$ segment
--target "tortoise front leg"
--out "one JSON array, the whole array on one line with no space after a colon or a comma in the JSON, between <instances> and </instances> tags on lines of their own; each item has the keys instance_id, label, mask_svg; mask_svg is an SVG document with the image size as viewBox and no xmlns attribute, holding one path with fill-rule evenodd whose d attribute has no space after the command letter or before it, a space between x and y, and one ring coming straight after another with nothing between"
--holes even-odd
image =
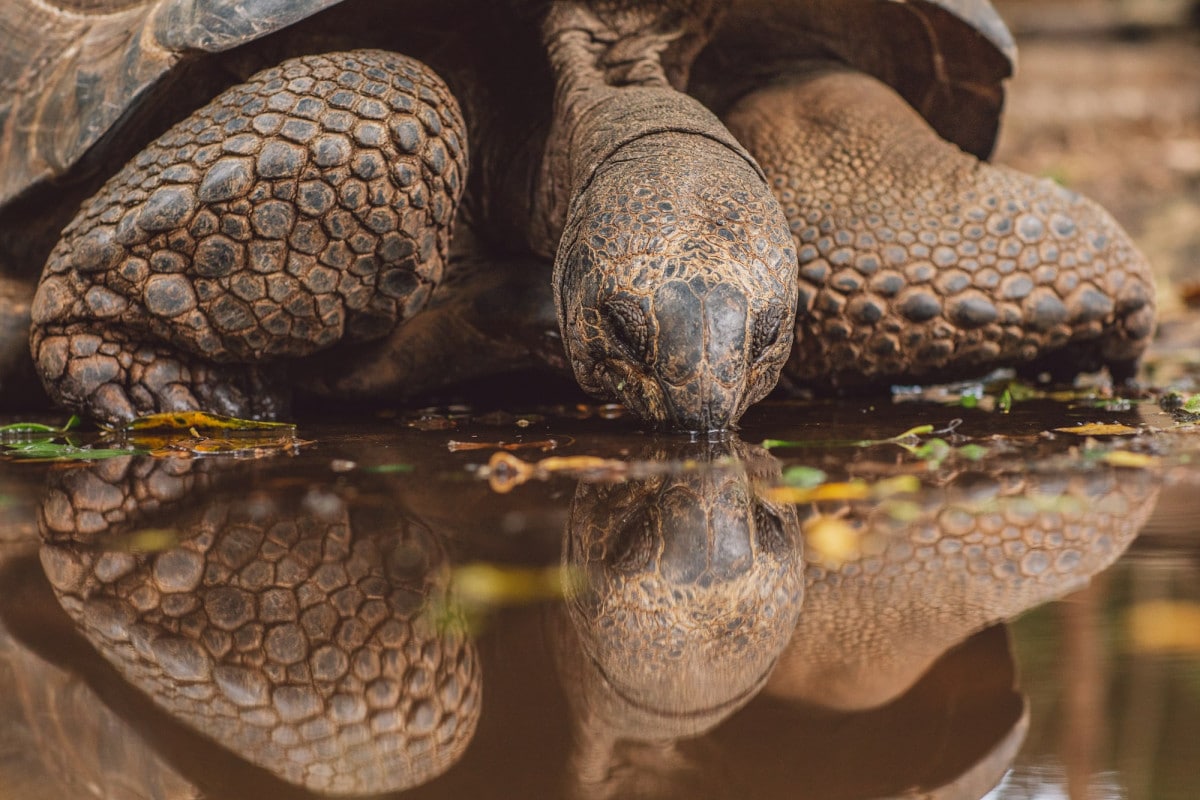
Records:
<instances>
[{"instance_id":1,"label":"tortoise front leg","mask_svg":"<svg viewBox=\"0 0 1200 800\"><path fill-rule=\"evenodd\" d=\"M441 276L466 169L465 128L456 102L443 82L419 61L379 50L294 58L228 90L152 143L85 203L50 256L34 302L32 348L43 381L54 400L99 419L115 421L150 412L201 408L250 417L276 414L289 393L278 365L347 342L380 338L423 307Z\"/></svg>"},{"instance_id":2,"label":"tortoise front leg","mask_svg":"<svg viewBox=\"0 0 1200 800\"><path fill-rule=\"evenodd\" d=\"M786 213L798 250L802 290L794 346L784 377L800 384L877 385L898 379L949 379L1007 364L1064 376L1108 366L1116 378L1129 375L1149 340L1154 324L1154 295L1148 265L1118 225L1096 204L1051 182L983 163L944 141L890 87L841 65L820 64L784 77L743 97L725 116L725 123L763 166Z\"/></svg>"}]
</instances>

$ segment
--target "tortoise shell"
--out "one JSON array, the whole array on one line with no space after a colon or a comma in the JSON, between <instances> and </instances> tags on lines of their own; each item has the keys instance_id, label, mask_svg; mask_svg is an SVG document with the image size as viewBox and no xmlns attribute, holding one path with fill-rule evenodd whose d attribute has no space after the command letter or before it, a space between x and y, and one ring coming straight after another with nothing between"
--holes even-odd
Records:
<instances>
[{"instance_id":1,"label":"tortoise shell","mask_svg":"<svg viewBox=\"0 0 1200 800\"><path fill-rule=\"evenodd\" d=\"M14 45L0 50L0 207L37 184L63 176L124 117L151 96L155 83L190 57L230 50L290 26L342 1L327 0L0 0L0 38ZM692 90L716 109L738 96L740 85L788 58L835 57L892 84L946 138L978 156L990 154L1003 102L1003 81L1012 74L1016 49L1007 30L988 0L799 0L784 5L768 0L736 0L727 11L714 40L697 62Z\"/></svg>"},{"instance_id":2,"label":"tortoise shell","mask_svg":"<svg viewBox=\"0 0 1200 800\"><path fill-rule=\"evenodd\" d=\"M133 107L146 98L154 84L190 54L223 52L284 28L341 0L92 0L5 0L0 3L0 38L13 45L0 50L0 204L5 204L30 187L65 174Z\"/></svg>"}]
</instances>

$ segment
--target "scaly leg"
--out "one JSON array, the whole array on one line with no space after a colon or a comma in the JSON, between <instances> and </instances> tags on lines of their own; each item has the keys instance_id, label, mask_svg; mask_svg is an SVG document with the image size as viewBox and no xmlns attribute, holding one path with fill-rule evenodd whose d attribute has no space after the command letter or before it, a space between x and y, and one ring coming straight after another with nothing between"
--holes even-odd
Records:
<instances>
[{"instance_id":1,"label":"scaly leg","mask_svg":"<svg viewBox=\"0 0 1200 800\"><path fill-rule=\"evenodd\" d=\"M149 412L201 408L249 417L278 414L289 393L280 363L308 356L340 342L380 338L421 309L441 277L466 170L465 129L456 102L442 81L420 62L380 50L293 58L225 92L150 144L84 205L50 256L33 305L33 353L44 383L56 402L110 422Z\"/></svg>"},{"instance_id":2,"label":"scaly leg","mask_svg":"<svg viewBox=\"0 0 1200 800\"><path fill-rule=\"evenodd\" d=\"M1149 340L1154 324L1154 297L1148 265L1118 225L1098 205L1052 183L981 162L942 140L890 87L840 65L825 64L781 78L743 97L725 116L726 124L761 164L784 208L798 249L801 289L795 345L783 375L793 383L847 386L884 383L898 379L948 379L1007 365L1068 375L1108 366L1116 378L1128 377Z\"/></svg>"}]
</instances>

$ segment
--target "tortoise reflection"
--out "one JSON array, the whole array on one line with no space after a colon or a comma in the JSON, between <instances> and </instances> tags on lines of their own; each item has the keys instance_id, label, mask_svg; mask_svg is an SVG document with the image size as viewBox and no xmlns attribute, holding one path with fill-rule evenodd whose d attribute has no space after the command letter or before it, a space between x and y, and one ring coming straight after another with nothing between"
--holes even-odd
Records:
<instances>
[{"instance_id":1,"label":"tortoise reflection","mask_svg":"<svg viewBox=\"0 0 1200 800\"><path fill-rule=\"evenodd\" d=\"M443 624L432 611L448 608L450 565L438 536L391 511L354 508L330 488L305 483L247 488L244 471L224 475L204 461L116 459L91 468L53 473L40 516L43 567L61 604L87 638L122 675L173 716L286 781L323 793L370 794L409 788L442 773L459 758L474 732L480 711L481 670L475 649L461 626ZM131 551L167 510L177 541L154 552Z\"/></svg>"},{"instance_id":2,"label":"tortoise reflection","mask_svg":"<svg viewBox=\"0 0 1200 800\"><path fill-rule=\"evenodd\" d=\"M906 793L916 787L937 797L979 797L998 781L1015 757L1029 724L1007 636L996 624L1084 585L1125 551L1153 509L1158 487L1146 472L1103 469L1068 476L1031 474L997 469L954 473L926 481L904 512L870 501L771 510L785 532L759 553L746 543L761 508L750 479L719 471L613 487L579 487L563 560L590 578L569 605L573 630L563 631L559 668L574 713L576 737L571 787L575 797L682 797L690 790L709 796L872 797ZM834 562L811 546L801 555L799 529L820 515L836 514L859 537L860 553L848 561ZM757 449L736 445L752 476L778 475L778 463ZM757 592L764 614L742 613L738 601ZM713 524L734 516L741 526ZM692 504L674 501L688 493Z\"/></svg>"},{"instance_id":3,"label":"tortoise reflection","mask_svg":"<svg viewBox=\"0 0 1200 800\"><path fill-rule=\"evenodd\" d=\"M569 583L567 605L571 625L561 625L559 665L575 716L581 745L573 761L577 780L587 789L598 788L618 769L613 763L640 757L628 742L668 743L678 737L701 735L746 704L762 687L795 626L805 592L799 523L794 508L769 502L762 490L779 479L779 463L764 450L736 441L688 444L652 458L697 465L695 469L612 485L579 484L572 504L562 560L575 579Z\"/></svg>"},{"instance_id":4,"label":"tortoise reflection","mask_svg":"<svg viewBox=\"0 0 1200 800\"><path fill-rule=\"evenodd\" d=\"M1156 481L1143 470L1100 470L1069 475L979 471L954 473L944 485L923 487L901 520L876 503L856 502L838 510L844 521L860 533L863 548L860 556L841 564L824 563L814 554L806 570L808 599L791 642L766 691L832 709L851 710L878 707L904 693L940 655L975 632L1086 585L1092 577L1112 564L1128 547L1152 512L1157 495Z\"/></svg>"},{"instance_id":5,"label":"tortoise reflection","mask_svg":"<svg viewBox=\"0 0 1200 800\"><path fill-rule=\"evenodd\" d=\"M122 797L195 798L194 786L146 743L122 717L130 709L123 705L119 711L100 701L79 673L63 664L74 664L92 655L91 647L74 634L74 627L59 608L37 564L37 547L0 542L0 719L4 720L0 782L4 797ZM36 544L36 530L29 541Z\"/></svg>"},{"instance_id":6,"label":"tortoise reflection","mask_svg":"<svg viewBox=\"0 0 1200 800\"><path fill-rule=\"evenodd\" d=\"M563 780L576 797L879 797L919 790L933 797L980 797L1010 765L1028 727L1008 637L995 623L1079 587L1121 555L1153 508L1159 479L1148 472L1097 467L1075 475L1028 474L1026 465L930 473L903 513L868 502L790 507L772 503L767 487L779 481L779 461L738 441L681 444L636 452L635 456L685 465L682 470L612 485L583 483L576 487L566 532L556 511L510 544L527 555L549 526L562 538L562 564L572 580L552 638L576 737ZM439 627L428 611L454 607L442 521L434 532L395 509L407 486L435 506L435 479L394 486L376 508L364 503L376 479L361 475L337 485L293 478L271 482L269 468L202 462L119 460L55 472L41 509L42 561L61 603L85 635L123 675L170 714L287 781L324 792L382 792L414 787L453 765L476 732L482 675L476 650L460 629ZM516 681L494 669L493 681L531 687L518 703L533 724L509 717L484 727L454 778L428 787L430 797L468 784L481 796L500 796L512 788L496 779L498 753L511 773L557 774L540 737L560 736L557 696L544 680ZM454 536L454 552L502 552L494 527L504 505L463 503L464 484L457 477L443 515L470 518ZM838 564L804 542L802 531L817 513L836 516L859 535L860 555ZM507 668L541 669L540 637L488 639ZM131 552L168 518L178 541L153 553ZM318 699L305 719L287 719L304 696Z\"/></svg>"}]
</instances>

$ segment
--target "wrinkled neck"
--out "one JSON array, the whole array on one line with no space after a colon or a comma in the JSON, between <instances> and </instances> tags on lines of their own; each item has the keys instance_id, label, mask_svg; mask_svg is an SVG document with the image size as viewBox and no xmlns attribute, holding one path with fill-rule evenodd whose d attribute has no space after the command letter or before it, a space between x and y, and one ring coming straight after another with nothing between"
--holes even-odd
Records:
<instances>
[{"instance_id":1,"label":"wrinkled neck","mask_svg":"<svg viewBox=\"0 0 1200 800\"><path fill-rule=\"evenodd\" d=\"M543 23L544 42L555 81L554 115L533 203L531 242L536 253L553 258L573 199L578 198L598 168L624 146L655 133L676 132L700 135L722 142L754 163L710 111L678 90L686 83L688 65L708 39L718 15L714 1L645 3L593 2L556 2Z\"/></svg>"}]
</instances>

